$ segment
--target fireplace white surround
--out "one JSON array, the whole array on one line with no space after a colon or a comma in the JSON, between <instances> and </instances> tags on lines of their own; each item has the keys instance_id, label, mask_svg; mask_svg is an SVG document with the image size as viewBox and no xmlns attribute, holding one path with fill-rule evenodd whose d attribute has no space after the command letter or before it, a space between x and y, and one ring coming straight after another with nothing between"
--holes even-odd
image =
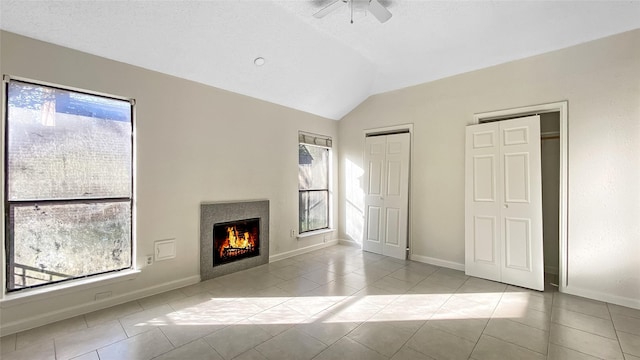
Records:
<instances>
[{"instance_id":1,"label":"fireplace white surround","mask_svg":"<svg viewBox=\"0 0 640 360\"><path fill-rule=\"evenodd\" d=\"M265 264L269 262L269 200L249 200L247 201L221 202L203 202L200 206L200 273L201 281L203 281L227 274ZM213 267L213 230L214 224L248 219L259 218L260 224L259 255L253 257L247 258Z\"/></svg>"}]
</instances>

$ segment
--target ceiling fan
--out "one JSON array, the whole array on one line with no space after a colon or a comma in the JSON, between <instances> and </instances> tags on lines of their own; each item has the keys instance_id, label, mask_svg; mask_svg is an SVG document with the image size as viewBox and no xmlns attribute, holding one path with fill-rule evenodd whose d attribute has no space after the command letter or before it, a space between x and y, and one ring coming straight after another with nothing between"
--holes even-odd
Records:
<instances>
[{"instance_id":1,"label":"ceiling fan","mask_svg":"<svg viewBox=\"0 0 640 360\"><path fill-rule=\"evenodd\" d=\"M353 23L353 15L354 11L367 11L373 15L379 21L383 23L389 20L393 15L377 0L335 0L328 5L312 15L317 18L322 18L337 9L345 5L349 7L351 14L351 23Z\"/></svg>"}]
</instances>

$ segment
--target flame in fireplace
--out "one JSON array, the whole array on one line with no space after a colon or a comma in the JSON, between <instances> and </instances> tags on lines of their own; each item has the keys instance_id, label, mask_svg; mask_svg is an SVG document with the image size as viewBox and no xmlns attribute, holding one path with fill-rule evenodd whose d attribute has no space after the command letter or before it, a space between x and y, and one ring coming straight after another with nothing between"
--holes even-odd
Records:
<instances>
[{"instance_id":1,"label":"flame in fireplace","mask_svg":"<svg viewBox=\"0 0 640 360\"><path fill-rule=\"evenodd\" d=\"M235 226L228 226L226 230L227 232L227 237L219 249L220 256L221 258L225 257L225 249L246 249L250 250L255 248L255 241L249 232L240 233Z\"/></svg>"}]
</instances>

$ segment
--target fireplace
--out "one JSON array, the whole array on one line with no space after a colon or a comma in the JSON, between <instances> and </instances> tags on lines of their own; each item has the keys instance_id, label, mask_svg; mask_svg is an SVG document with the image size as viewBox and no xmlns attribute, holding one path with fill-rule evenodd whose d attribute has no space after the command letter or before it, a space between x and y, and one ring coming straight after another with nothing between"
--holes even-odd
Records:
<instances>
[{"instance_id":1,"label":"fireplace","mask_svg":"<svg viewBox=\"0 0 640 360\"><path fill-rule=\"evenodd\" d=\"M204 202L200 204L200 277L203 281L269 263L269 200L249 200L247 201L221 202Z\"/></svg>"},{"instance_id":2,"label":"fireplace","mask_svg":"<svg viewBox=\"0 0 640 360\"><path fill-rule=\"evenodd\" d=\"M214 224L213 229L213 267L251 257L258 256L260 248L259 230L260 220L259 218L248 219Z\"/></svg>"}]
</instances>

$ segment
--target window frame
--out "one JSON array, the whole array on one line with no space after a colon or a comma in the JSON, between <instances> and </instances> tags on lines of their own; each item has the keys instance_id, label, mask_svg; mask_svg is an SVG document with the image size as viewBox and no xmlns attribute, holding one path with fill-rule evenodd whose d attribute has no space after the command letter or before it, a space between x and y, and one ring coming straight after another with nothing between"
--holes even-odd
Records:
<instances>
[{"instance_id":1,"label":"window frame","mask_svg":"<svg viewBox=\"0 0 640 360\"><path fill-rule=\"evenodd\" d=\"M313 144L307 142L299 141L297 146L311 146L327 150L327 163L326 168L327 184L327 188L320 188L300 189L300 182L298 179L298 235L306 235L331 229L331 188L332 180L331 182L332 170L332 147L323 145ZM302 193L311 193L314 192L322 192L326 193L327 208L326 211L326 226L320 228L308 229L303 231L301 217L300 197ZM323 137L325 143L331 144L331 139L328 137ZM308 206L305 206L306 212L308 214L310 210ZM300 162L298 159L298 167L300 166Z\"/></svg>"},{"instance_id":2,"label":"window frame","mask_svg":"<svg viewBox=\"0 0 640 360\"><path fill-rule=\"evenodd\" d=\"M54 290L62 284L73 286L73 282L83 285L88 279L92 282L101 280L99 278L109 279L120 274L126 276L135 271L135 165L135 118L136 101L131 98L82 89L19 77L4 75L2 80L2 136L4 143L2 147L2 188L4 219L2 223L3 231L3 255L2 260L4 264L2 277L3 281L3 292L4 296L26 293ZM130 142L131 149L130 158L130 192L128 197L117 196L111 197L100 196L96 197L74 198L46 199L9 200L9 110L9 86L12 81L84 95L88 95L113 100L128 102L130 106L130 125L131 129ZM40 284L11 289L10 284L15 284L15 265L14 256L13 211L16 207L44 205L98 204L107 202L112 203L118 203L129 202L129 263L126 267L52 281Z\"/></svg>"}]
</instances>

